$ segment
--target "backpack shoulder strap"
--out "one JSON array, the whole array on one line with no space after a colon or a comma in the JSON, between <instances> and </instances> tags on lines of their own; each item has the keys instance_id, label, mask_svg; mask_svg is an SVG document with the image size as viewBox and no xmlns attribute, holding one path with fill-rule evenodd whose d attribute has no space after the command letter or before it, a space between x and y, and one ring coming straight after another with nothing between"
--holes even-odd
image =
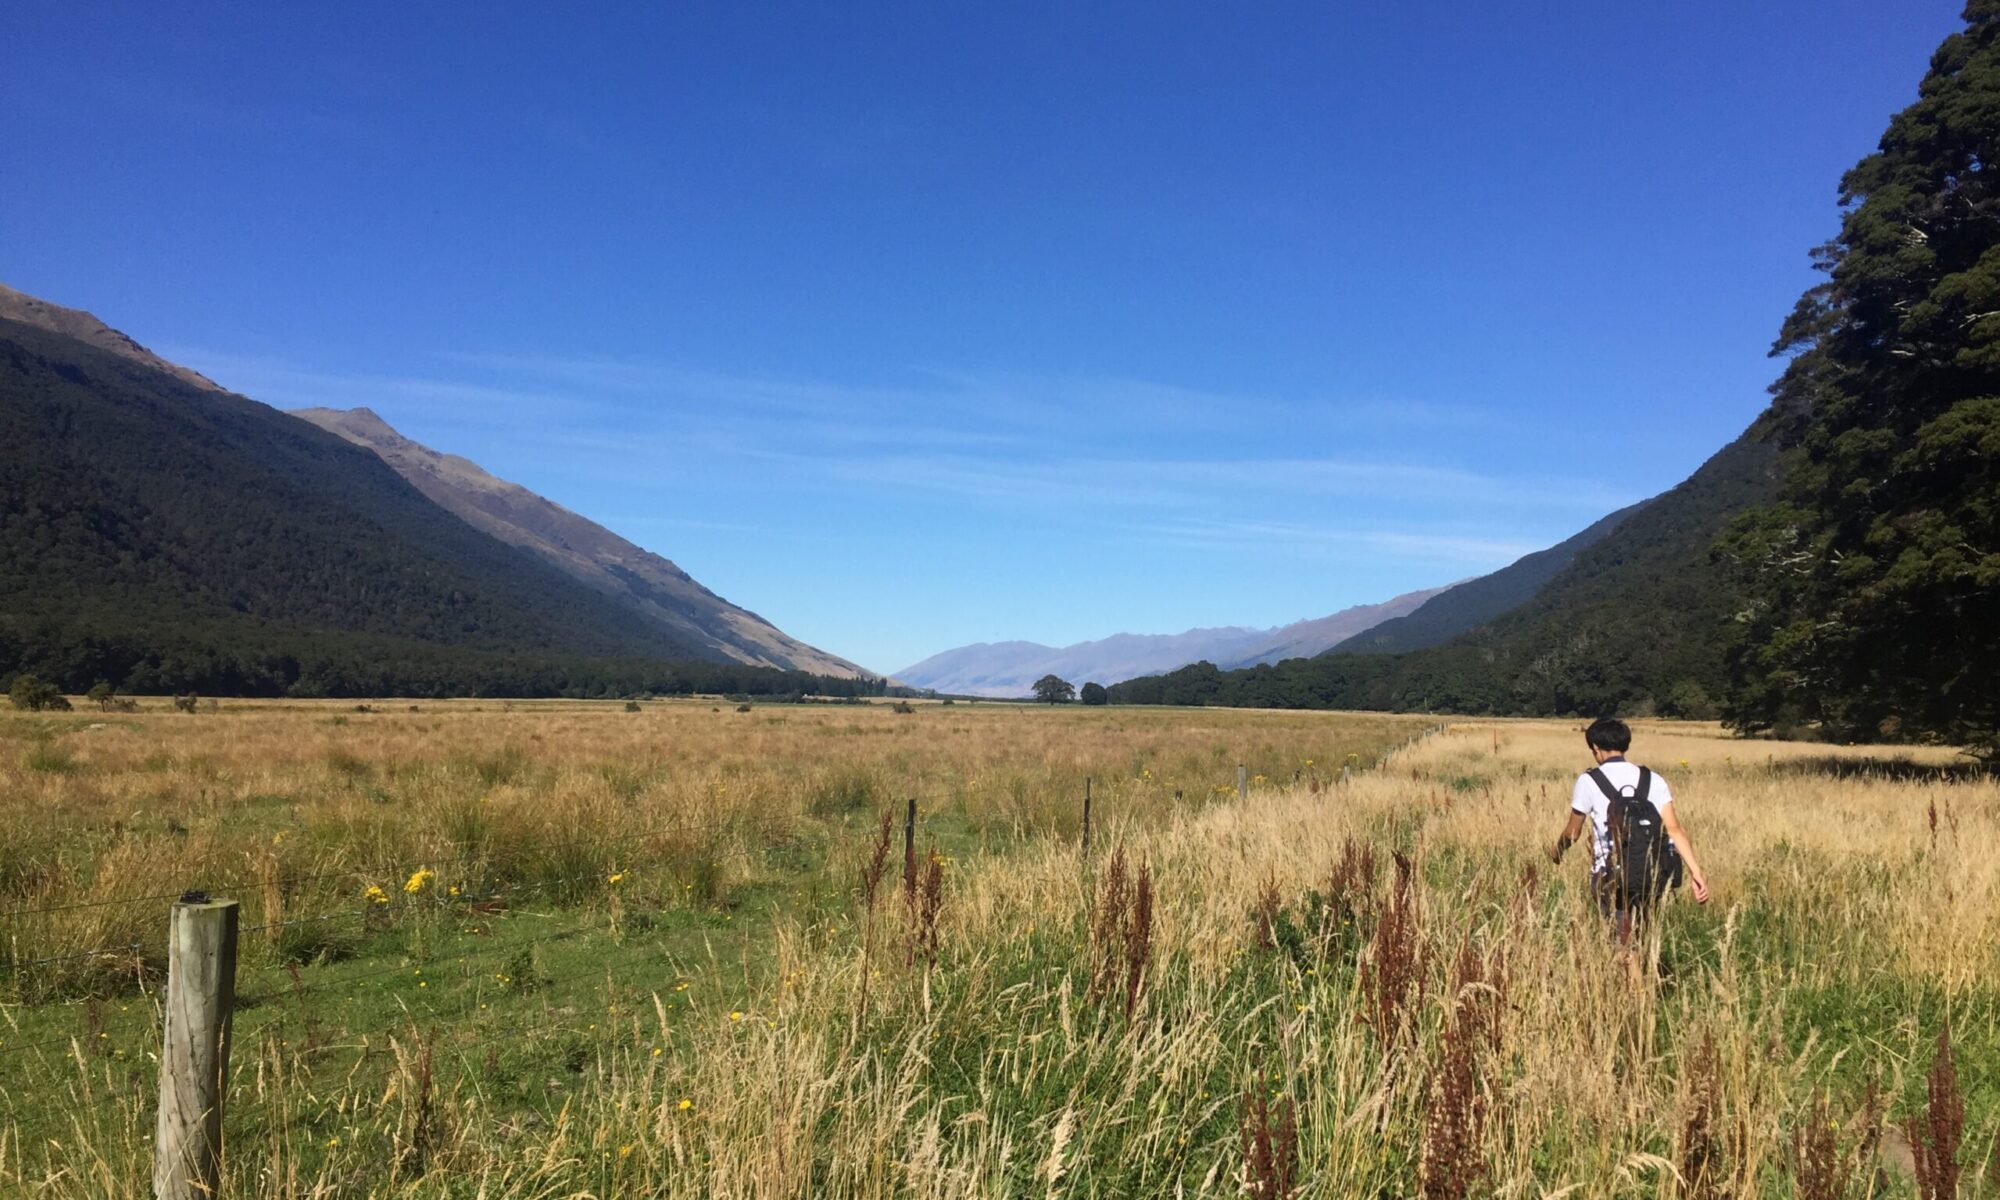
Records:
<instances>
[{"instance_id":1,"label":"backpack shoulder strap","mask_svg":"<svg viewBox=\"0 0 2000 1200\"><path fill-rule=\"evenodd\" d=\"M1611 783L1601 768L1593 767L1586 773L1608 800L1614 803L1622 802L1624 798L1617 788ZM1642 786L1646 780L1642 770Z\"/></svg>"},{"instance_id":2,"label":"backpack shoulder strap","mask_svg":"<svg viewBox=\"0 0 2000 1200\"><path fill-rule=\"evenodd\" d=\"M1648 767L1640 766L1639 771L1639 777L1634 798L1638 801L1650 804L1649 795L1653 774Z\"/></svg>"}]
</instances>

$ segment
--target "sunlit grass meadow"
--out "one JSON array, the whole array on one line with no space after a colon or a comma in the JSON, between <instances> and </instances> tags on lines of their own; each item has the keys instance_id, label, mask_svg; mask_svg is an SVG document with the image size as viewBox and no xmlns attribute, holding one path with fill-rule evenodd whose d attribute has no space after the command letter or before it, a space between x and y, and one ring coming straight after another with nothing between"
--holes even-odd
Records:
<instances>
[{"instance_id":1,"label":"sunlit grass meadow","mask_svg":"<svg viewBox=\"0 0 2000 1200\"><path fill-rule=\"evenodd\" d=\"M619 705L270 706L215 713L12 719L0 744L8 1001L0 1034L0 1188L56 1197L144 1194L163 894L201 885L241 900L246 933L229 1109L229 1195L594 1196L1842 1196L1918 1194L1936 1049L1947 1026L1965 1113L1955 1146L1962 1195L2000 1193L2000 867L2000 784L1959 770L1952 756L1735 741L1704 725L1642 724L1634 756L1668 773L1717 893L1705 909L1677 900L1646 944L1638 983L1583 900L1581 856L1546 862L1582 753L1574 722L1459 723L1380 759L1431 721L1341 714L958 706L753 707L663 702L626 714ZM1095 817L1086 856L1079 826L1086 777ZM907 865L901 823L913 796L920 815Z\"/></svg>"}]
</instances>

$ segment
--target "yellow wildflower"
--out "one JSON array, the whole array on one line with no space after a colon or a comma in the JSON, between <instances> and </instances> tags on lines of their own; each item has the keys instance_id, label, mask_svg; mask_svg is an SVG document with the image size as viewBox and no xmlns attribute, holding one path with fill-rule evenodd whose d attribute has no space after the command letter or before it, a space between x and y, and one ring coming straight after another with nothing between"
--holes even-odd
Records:
<instances>
[{"instance_id":1,"label":"yellow wildflower","mask_svg":"<svg viewBox=\"0 0 2000 1200\"><path fill-rule=\"evenodd\" d=\"M633 1144L626 1144L619 1147L618 1154L621 1159L629 1157L635 1148Z\"/></svg>"},{"instance_id":2,"label":"yellow wildflower","mask_svg":"<svg viewBox=\"0 0 2000 1200\"><path fill-rule=\"evenodd\" d=\"M387 905L390 900L379 885L369 885L364 894L365 898L372 903L379 905Z\"/></svg>"},{"instance_id":3,"label":"yellow wildflower","mask_svg":"<svg viewBox=\"0 0 2000 1200\"><path fill-rule=\"evenodd\" d=\"M677 1107L681 1111L687 1111L692 1109L693 1103L690 1098L682 1098L679 1102Z\"/></svg>"},{"instance_id":4,"label":"yellow wildflower","mask_svg":"<svg viewBox=\"0 0 2000 1200\"><path fill-rule=\"evenodd\" d=\"M435 872L427 868L420 868L408 878L403 887L404 893L414 895L421 893L435 878Z\"/></svg>"},{"instance_id":5,"label":"yellow wildflower","mask_svg":"<svg viewBox=\"0 0 2000 1200\"><path fill-rule=\"evenodd\" d=\"M608 876L608 882L613 885L620 884L625 876L621 871Z\"/></svg>"},{"instance_id":6,"label":"yellow wildflower","mask_svg":"<svg viewBox=\"0 0 2000 1200\"><path fill-rule=\"evenodd\" d=\"M745 1015L740 1011L731 1011L729 1015L729 1020L733 1022L741 1021Z\"/></svg>"}]
</instances>

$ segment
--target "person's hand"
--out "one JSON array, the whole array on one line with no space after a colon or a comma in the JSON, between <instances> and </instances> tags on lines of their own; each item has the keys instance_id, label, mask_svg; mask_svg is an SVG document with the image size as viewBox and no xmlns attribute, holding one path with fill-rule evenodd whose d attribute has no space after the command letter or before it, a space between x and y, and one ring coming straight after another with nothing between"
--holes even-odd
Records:
<instances>
[{"instance_id":1,"label":"person's hand","mask_svg":"<svg viewBox=\"0 0 2000 1200\"><path fill-rule=\"evenodd\" d=\"M1552 864L1560 865L1563 848L1559 843L1550 846L1547 851L1548 858Z\"/></svg>"},{"instance_id":2,"label":"person's hand","mask_svg":"<svg viewBox=\"0 0 2000 1200\"><path fill-rule=\"evenodd\" d=\"M1699 904L1706 904L1709 899L1709 889L1703 876L1696 874L1690 880L1692 897Z\"/></svg>"}]
</instances>

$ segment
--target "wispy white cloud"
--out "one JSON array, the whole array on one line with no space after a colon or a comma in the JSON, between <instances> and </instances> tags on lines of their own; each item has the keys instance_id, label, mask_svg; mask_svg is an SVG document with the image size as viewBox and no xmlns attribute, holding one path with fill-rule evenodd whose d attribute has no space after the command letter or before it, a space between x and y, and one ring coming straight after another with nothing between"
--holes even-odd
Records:
<instances>
[{"instance_id":1,"label":"wispy white cloud","mask_svg":"<svg viewBox=\"0 0 2000 1200\"><path fill-rule=\"evenodd\" d=\"M1142 536L1205 544L1244 540L1372 547L1383 553L1483 562L1533 549L1517 540L1394 531L1396 515L1495 510L1602 513L1632 500L1602 484L1385 456L1245 453L1263 444L1299 445L1285 434L1281 401L1133 380L1086 380L924 369L897 383L826 381L695 370L648 362L572 356L454 353L440 358L456 370L430 375L324 371L277 360L174 347L167 353L237 390L285 407L367 405L422 418L424 424L527 431L538 456L565 458L596 480L651 487L670 477L781 479L786 488L824 492L877 488L1001 512L1172 513L1190 517L1179 525L1149 527ZM1189 456L1188 434L1227 428L1214 456ZM1307 511L1330 516L1326 523L1269 519ZM1421 420L1451 420L1450 409L1416 407Z\"/></svg>"},{"instance_id":2,"label":"wispy white cloud","mask_svg":"<svg viewBox=\"0 0 2000 1200\"><path fill-rule=\"evenodd\" d=\"M1209 551L1277 549L1287 553L1312 552L1328 555L1349 555L1359 552L1384 553L1404 558L1488 569L1514 560L1542 547L1523 540L1394 528L1356 528L1255 520L1233 521L1196 519L1169 522L1136 530L1136 539L1148 544Z\"/></svg>"}]
</instances>

